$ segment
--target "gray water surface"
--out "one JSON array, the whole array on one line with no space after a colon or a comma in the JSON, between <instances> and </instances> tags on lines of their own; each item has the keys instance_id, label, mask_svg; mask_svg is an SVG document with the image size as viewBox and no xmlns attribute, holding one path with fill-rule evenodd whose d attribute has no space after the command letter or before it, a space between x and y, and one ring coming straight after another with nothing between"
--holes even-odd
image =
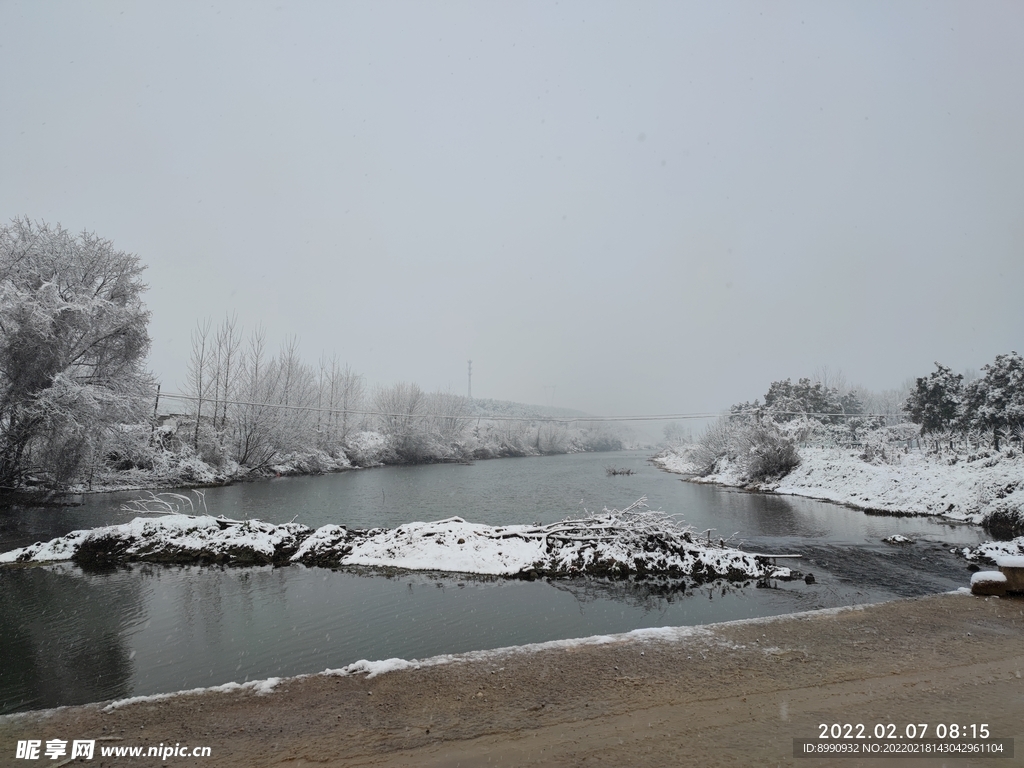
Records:
<instances>
[{"instance_id":1,"label":"gray water surface","mask_svg":"<svg viewBox=\"0 0 1024 768\"><path fill-rule=\"evenodd\" d=\"M286 478L206 490L206 504L211 514L281 523L294 519L311 527L335 522L363 528L456 516L487 524L549 522L606 506L623 508L645 494L652 508L680 514L688 523L751 551L801 553L800 570L814 572L816 583L727 584L607 582L593 579L525 582L450 574L285 568L178 567L143 564L101 572L87 572L71 564L0 570L0 713L334 669L360 659L414 658L668 625L691 625L947 591L969 583L965 565L947 552L951 546L972 545L986 538L979 529L922 518L873 517L835 505L791 497L767 496L686 483L647 464L645 453L624 452L485 461L474 464L381 468L318 477ZM119 508L132 494L92 495L81 506L56 509L19 509L0 514L0 551L62 535L70 530L127 521L135 516ZM912 537L916 544L896 548L880 541L896 532ZM635 469L636 475L606 476L607 466Z\"/></svg>"}]
</instances>

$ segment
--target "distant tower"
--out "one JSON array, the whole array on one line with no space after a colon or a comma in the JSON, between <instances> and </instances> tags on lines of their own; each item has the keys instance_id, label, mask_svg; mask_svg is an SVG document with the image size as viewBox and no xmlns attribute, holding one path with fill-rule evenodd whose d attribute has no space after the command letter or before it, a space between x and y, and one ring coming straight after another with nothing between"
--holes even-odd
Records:
<instances>
[{"instance_id":1,"label":"distant tower","mask_svg":"<svg viewBox=\"0 0 1024 768\"><path fill-rule=\"evenodd\" d=\"M468 360L468 399L472 399L472 360Z\"/></svg>"}]
</instances>

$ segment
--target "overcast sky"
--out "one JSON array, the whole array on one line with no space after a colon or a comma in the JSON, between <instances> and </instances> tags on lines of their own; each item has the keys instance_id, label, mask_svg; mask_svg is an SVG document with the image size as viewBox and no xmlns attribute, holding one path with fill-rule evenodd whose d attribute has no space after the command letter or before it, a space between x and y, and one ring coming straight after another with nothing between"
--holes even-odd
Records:
<instances>
[{"instance_id":1,"label":"overcast sky","mask_svg":"<svg viewBox=\"0 0 1024 768\"><path fill-rule=\"evenodd\" d=\"M979 368L998 353L1024 349L1024 8L1021 2L684 3L658 2L61 3L0 1L0 218L23 215L106 236L147 263L152 368L168 390L182 383L195 321L235 311L246 330L262 322L274 344L295 333L308 363L334 351L372 384L402 381L465 392L467 359L473 358L473 395L571 407L605 415L717 410L764 394L772 379L810 375L819 365L842 369L851 382L882 390L929 372L935 359L958 369Z\"/></svg>"}]
</instances>

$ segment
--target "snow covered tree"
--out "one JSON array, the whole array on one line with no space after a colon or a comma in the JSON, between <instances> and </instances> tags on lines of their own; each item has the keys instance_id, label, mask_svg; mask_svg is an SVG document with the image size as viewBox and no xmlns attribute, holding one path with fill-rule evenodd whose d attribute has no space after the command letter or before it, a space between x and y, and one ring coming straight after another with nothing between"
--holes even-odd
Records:
<instances>
[{"instance_id":1,"label":"snow covered tree","mask_svg":"<svg viewBox=\"0 0 1024 768\"><path fill-rule=\"evenodd\" d=\"M815 417L823 423L842 423L845 416L862 413L862 406L855 393L851 391L841 396L838 389L827 387L821 381L813 383L807 378L801 378L795 385L789 380L773 382L765 396L765 412L777 422L785 422L802 415Z\"/></svg>"},{"instance_id":2,"label":"snow covered tree","mask_svg":"<svg viewBox=\"0 0 1024 768\"><path fill-rule=\"evenodd\" d=\"M337 449L348 437L357 425L358 414L353 412L362 409L362 401L364 393L364 382L361 376L353 372L350 366L340 364L337 354L328 359L322 356L319 365L318 390L318 406L321 410L317 425L319 447L328 450Z\"/></svg>"},{"instance_id":3,"label":"snow covered tree","mask_svg":"<svg viewBox=\"0 0 1024 768\"><path fill-rule=\"evenodd\" d=\"M905 401L904 409L915 424L920 424L922 434L947 431L955 425L959 416L963 395L962 375L953 373L951 369L936 362L936 370L927 377L917 378L915 387Z\"/></svg>"},{"instance_id":4,"label":"snow covered tree","mask_svg":"<svg viewBox=\"0 0 1024 768\"><path fill-rule=\"evenodd\" d=\"M63 228L21 218L0 229L0 486L21 486L30 475L39 475L50 485L59 486L70 480L86 460L95 459L110 431L120 423L141 418L142 398L150 395L151 379L141 366L150 344L147 328L149 315L140 299L147 286L139 279L144 268L137 256L113 249L113 243L86 231L76 237Z\"/></svg>"},{"instance_id":5,"label":"snow covered tree","mask_svg":"<svg viewBox=\"0 0 1024 768\"><path fill-rule=\"evenodd\" d=\"M462 438L471 422L471 407L469 399L454 393L450 391L437 391L426 396L425 410L428 415L429 428L436 440L445 444L450 444Z\"/></svg>"},{"instance_id":6,"label":"snow covered tree","mask_svg":"<svg viewBox=\"0 0 1024 768\"><path fill-rule=\"evenodd\" d=\"M234 458L241 465L258 468L269 465L278 452L274 442L274 429L276 425L277 413L271 404L279 387L280 369L275 359L267 360L266 337L263 327L258 327L251 334L240 364L236 395L239 401L229 409L229 423L233 425L234 447Z\"/></svg>"},{"instance_id":7,"label":"snow covered tree","mask_svg":"<svg viewBox=\"0 0 1024 768\"><path fill-rule=\"evenodd\" d=\"M962 422L965 427L993 431L994 446L998 450L1000 429L1009 433L1024 428L1024 359L1016 352L998 355L993 363L983 366L984 376L973 381L964 389Z\"/></svg>"},{"instance_id":8,"label":"snow covered tree","mask_svg":"<svg viewBox=\"0 0 1024 768\"><path fill-rule=\"evenodd\" d=\"M670 421L663 428L663 434L666 441L673 446L682 445L692 441L692 432L677 421Z\"/></svg>"},{"instance_id":9,"label":"snow covered tree","mask_svg":"<svg viewBox=\"0 0 1024 768\"><path fill-rule=\"evenodd\" d=\"M412 462L424 460L423 441L424 435L422 422L425 414L426 398L419 385L403 382L391 386L378 388L374 394L373 405L379 431L388 438L400 461Z\"/></svg>"}]
</instances>

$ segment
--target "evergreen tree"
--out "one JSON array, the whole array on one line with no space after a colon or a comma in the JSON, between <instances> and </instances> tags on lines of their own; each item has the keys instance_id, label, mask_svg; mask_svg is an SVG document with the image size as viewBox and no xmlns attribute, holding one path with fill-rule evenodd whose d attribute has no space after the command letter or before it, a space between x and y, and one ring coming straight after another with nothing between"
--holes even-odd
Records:
<instances>
[{"instance_id":1,"label":"evergreen tree","mask_svg":"<svg viewBox=\"0 0 1024 768\"><path fill-rule=\"evenodd\" d=\"M945 432L958 424L963 400L963 375L954 374L951 369L936 362L936 370L927 377L917 378L915 388L908 397L904 405L904 409L913 423L921 425L922 435L934 432Z\"/></svg>"}]
</instances>

